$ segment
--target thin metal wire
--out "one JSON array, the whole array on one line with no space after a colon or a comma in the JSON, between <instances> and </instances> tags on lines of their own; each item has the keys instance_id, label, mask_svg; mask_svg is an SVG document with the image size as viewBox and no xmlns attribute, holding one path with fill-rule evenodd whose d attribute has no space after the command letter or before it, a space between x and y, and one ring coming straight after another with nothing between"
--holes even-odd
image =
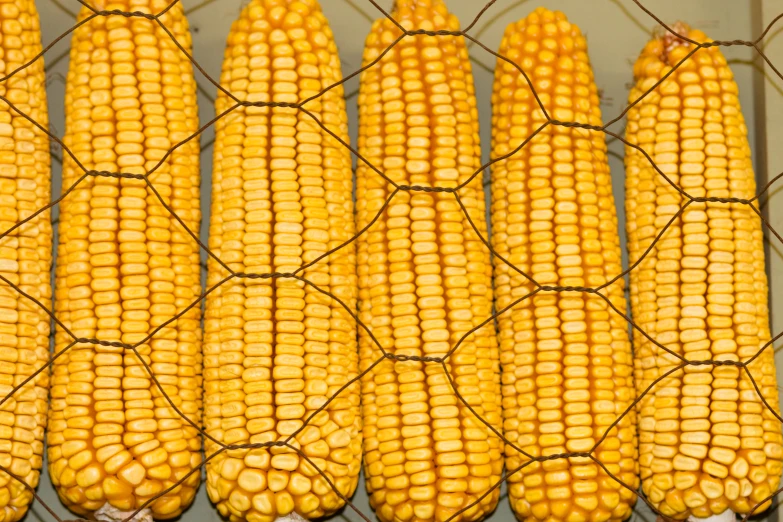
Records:
<instances>
[{"instance_id":1,"label":"thin metal wire","mask_svg":"<svg viewBox=\"0 0 783 522\"><path fill-rule=\"evenodd\" d=\"M99 16L118 16L143 18L159 25L177 47L203 76L235 104L200 128L197 132L173 146L159 162L144 175L88 170L59 138L32 119L2 95L0 100L59 145L84 173L61 196L0 234L2 239L58 204L89 177L131 178L143 180L165 209L194 241L228 273L224 278L201 294L198 298L135 344L76 337L44 304L1 275L0 281L43 310L72 340L66 347L51 356L47 362L0 400L0 407L77 344L83 343L124 348L134 354L144 367L157 389L178 415L219 448L172 486L149 499L124 521L129 522L145 507L181 485L214 458L226 451L278 447L286 447L307 461L345 503L367 522L369 518L339 492L324 471L318 468L292 441L301 430L343 392L359 381L384 360L412 361L441 365L455 395L472 414L506 444L528 458L521 465L507 473L479 498L453 515L449 520L455 519L478 504L512 476L532 463L574 457L590 458L621 486L635 493L633 489L610 472L594 453L608 435L629 412L662 381L688 366L734 366L745 371L764 404L781 423L783 418L766 400L748 368L766 349L783 336L782 331L760 348L758 353L746 361L688 360L657 342L601 292L636 269L681 214L693 203L735 203L747 205L758 215L765 228L783 243L783 238L773 228L754 203L782 177L783 173L774 177L751 199L693 197L666 176L645 150L608 129L661 84L672 73L699 50L710 47L739 45L752 47L779 77L783 76L760 48L764 38L783 15L776 17L755 40L696 42L675 32L638 0L632 1L665 30L695 46L670 72L602 127L555 120L547 112L525 71L516 63L488 48L478 40L483 28L473 37L467 34L497 0L490 0L477 14L470 24L460 31L407 30L373 0L366 0L402 32L374 61L299 103L243 102L209 75L167 28L161 18L180 1L174 0L158 14L97 9L84 0L76 0L90 13L51 43L30 61L0 79L6 81L38 60L60 41L81 26ZM291 273L236 273L211 251L164 200L151 178L175 150L195 139L229 113L247 107L285 107L300 110L394 188L382 207L368 224L348 240ZM298 430L282 441L254 444L227 445L214 438L178 409L137 349L150 341L157 333L201 304L209 294L232 279L297 279L338 303L368 335L381 352L380 358L341 388L307 418ZM499 431L479 415L460 393L445 363L472 334L540 292L567 292L592 293L603 299L613 311L658 347L679 359L680 363L652 382L613 422L588 452L573 452L535 458L518 448ZM625 270L598 287L566 287L541 285L495 251L471 218L458 193L476 177L495 163L512 157L549 125L600 132L640 152L661 177L686 200L676 215L665 225L639 259ZM463 37L478 46L501 62L510 63L524 77L547 121L514 150L481 166L467 181L451 189L396 184L303 106L377 64L401 40L419 35ZM533 284L533 290L492 315L463 335L443 357L402 356L386 352L371 331L343 301L299 274L355 241L381 217L394 198L402 191L443 192L453 194L475 233L492 254ZM0 470L23 485L57 522L63 522L23 479L0 466ZM744 520L768 500L783 491L783 487L756 505ZM215 0L205 0L184 13L194 12ZM661 514L643 495L639 496L656 514ZM54 64L65 56L66 52L55 59ZM212 99L200 85L201 93ZM213 139L202 150L213 144Z\"/></svg>"},{"instance_id":2,"label":"thin metal wire","mask_svg":"<svg viewBox=\"0 0 783 522\"><path fill-rule=\"evenodd\" d=\"M52 3L58 8L65 13L69 15L75 19L78 15L62 4L60 0L50 0L51 4Z\"/></svg>"}]
</instances>

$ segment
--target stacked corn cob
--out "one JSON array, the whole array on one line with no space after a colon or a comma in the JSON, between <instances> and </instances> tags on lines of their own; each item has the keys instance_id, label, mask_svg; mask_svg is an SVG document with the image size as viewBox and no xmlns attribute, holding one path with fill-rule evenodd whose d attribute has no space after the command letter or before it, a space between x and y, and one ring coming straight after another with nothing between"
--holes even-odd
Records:
<instances>
[{"instance_id":1,"label":"stacked corn cob","mask_svg":"<svg viewBox=\"0 0 783 522\"><path fill-rule=\"evenodd\" d=\"M89 176L62 202L55 291L55 312L75 337L135 344L156 333L137 348L141 359L129 349L81 341L54 363L48 443L49 472L62 501L73 511L82 515L99 509L120 519L174 485L201 462L199 433L172 408L162 392L194 423L200 423L200 312L198 306L161 330L157 329L197 299L200 292L198 246L141 178ZM197 131L196 87L190 62L156 22L141 17L98 16L74 31L66 89L66 145L87 169L137 175L151 171L172 147ZM199 147L196 139L174 150L149 179L159 194L190 230L199 231ZM155 500L148 507L156 518L176 517L193 500L200 477L195 472L179 487ZM157 13L170 5L168 0L93 1L94 8ZM181 4L174 4L160 20L186 49L190 49L190 36ZM63 169L63 185L66 190L84 173L66 154ZM59 328L54 341L57 352L73 341L67 332ZM84 7L79 15L82 20L93 12ZM155 384L143 361L158 379Z\"/></svg>"},{"instance_id":2,"label":"stacked corn cob","mask_svg":"<svg viewBox=\"0 0 783 522\"><path fill-rule=\"evenodd\" d=\"M16 72L39 54L41 49L38 13L32 0L0 1L0 22L2 29L0 44L0 77L14 74L0 83L0 96L15 106L15 111L4 101L0 101L0 234L4 235L0 241L0 341L0 395L3 399L0 413L0 520L15 522L23 517L33 497L23 484L36 488L42 466L44 429L46 422L49 379L49 372L45 371L9 397L12 390L46 364L49 356L49 317L41 307L51 308L50 272L52 259L52 231L49 211L44 212L5 235L13 226L48 204L51 190L49 147L48 137L17 111L48 128L48 119L44 64L41 59ZM10 283L37 300L39 305L21 295Z\"/></svg>"},{"instance_id":3,"label":"stacked corn cob","mask_svg":"<svg viewBox=\"0 0 783 522\"><path fill-rule=\"evenodd\" d=\"M499 492L490 488L500 479L502 467L502 442L484 422L499 431L501 422L498 354L491 324L470 335L444 363L384 360L365 375L362 382L366 482L372 506L382 521L475 521L494 510ZM469 219L450 192L400 191L385 210L383 206L394 187L360 160L357 172L357 221L362 229L380 213L380 217L359 240L360 319L371 329L380 346L360 330L361 369L366 370L386 352L401 357L445 357L460 339L491 315L491 266L488 254L468 219L486 236L484 193L479 175L458 192ZM452 189L467 181L480 165L478 121L471 69L463 37L420 35L403 39L362 75L359 100L359 152L397 184ZM459 30L458 20L448 12L442 0L397 0L391 16L409 30ZM374 62L401 33L389 19L376 20L366 41L364 65Z\"/></svg>"},{"instance_id":4,"label":"stacked corn cob","mask_svg":"<svg viewBox=\"0 0 783 522\"><path fill-rule=\"evenodd\" d=\"M330 514L344 506L341 496L350 497L355 490L361 465L361 424L358 382L341 391L358 373L356 325L352 317L358 291L355 248L352 243L325 257L326 251L340 247L351 238L354 232L350 151L306 114L293 108L243 107L216 122L210 248L234 272L242 274L287 273L312 264L299 274L318 288L292 278L260 279L235 278L221 285L207 300L205 346L205 425L208 435L225 445L260 445L221 453L208 464L207 490L221 514L233 520L272 521L295 512L310 519ZM221 83L243 102L299 103L341 80L340 62L328 23L315 0L252 0L234 24L225 53ZM339 138L348 141L347 114L341 85L307 103L305 108ZM208 285L219 284L230 272L210 258ZM218 115L236 103L220 91L216 106ZM219 451L221 445L207 440L207 456ZM290 439L290 448L262 446Z\"/></svg>"},{"instance_id":5,"label":"stacked corn cob","mask_svg":"<svg viewBox=\"0 0 783 522\"><path fill-rule=\"evenodd\" d=\"M210 260L209 284L236 274L208 297L204 355L208 444L208 493L230 520L267 521L295 512L312 519L336 512L356 487L361 457L358 383L344 388L361 369L367 486L381 521L478 520L495 508L501 471L501 395L505 436L533 457L593 450L605 469L584 456L530 464L515 448L507 448L511 503L522 520L604 521L628 518L635 496L613 477L634 488L640 465L645 493L664 515L678 519L734 511L747 514L777 488L783 461L782 430L742 369L694 365L665 378L621 421L633 398L632 373L640 393L680 362L638 333L634 368L624 320L599 296L581 292L539 293L499 317L500 354L489 326L462 338L491 314L490 259L476 232L487 235L480 177L468 181L480 163L476 103L465 43L457 36L409 36L379 58L401 33L386 18L375 23L367 41L364 63L381 62L361 74L359 152L404 189L385 207L394 187L361 161L357 172L358 226L379 218L359 240L357 249L345 243L353 234L349 151L304 113L292 108L242 107L217 122L210 248L225 264ZM62 204L55 310L66 327L55 335L58 351L77 337L142 345L137 350L80 342L54 364L49 442L50 473L62 500L78 514L102 510L118 516L147 505L157 518L177 517L193 498L199 475L159 497L200 462L198 433L166 400L198 424L201 404L199 308L156 331L199 296L196 244L141 179L172 147L196 131L195 85L189 61L153 20L113 16L94 19L74 32L66 101L66 144L86 168L132 175L87 177ZM769 339L761 222L748 206L731 203L694 203L679 215L686 198L666 181L638 150L627 148L628 232L632 264L632 307L637 324L660 344L689 360L749 361ZM604 138L600 132L550 125L522 150L492 167L493 216L497 307L501 310L536 288L507 261L543 285L598 287L620 273L619 243ZM747 136L732 76L718 48L699 51L629 111L628 140L648 151L664 174L694 197L751 198L755 190ZM315 0L252 0L229 36L221 82L242 101L296 104L340 80L340 64L330 29ZM583 35L560 14L540 9L507 29L499 52L528 71L535 91L553 119L600 126L601 116ZM46 139L6 104L0 104L1 231L47 203L49 186ZM0 466L36 486L41 459L48 379L46 372L0 407ZM0 293L9 326L0 328L2 390L9 391L46 361L48 320L40 309L6 287ZM514 65L498 60L493 99L493 159L507 155L547 120L530 87ZM0 275L47 305L50 227L41 218L0 239ZM149 179L189 230L199 229L198 148L194 141L177 149ZM0 1L2 75L40 51L37 16L31 1ZM636 66L632 101L652 87L693 48L667 35L650 41ZM43 126L46 122L42 61L0 84L0 93ZM459 29L441 0L397 0L392 16L408 30ZM307 110L347 143L347 119L341 86L307 103ZM21 518L32 495L0 471L0 502L7 521ZM777 409L778 399L771 349L749 365L762 396ZM168 0L98 0L96 8L155 13L169 6ZM191 43L181 6L175 4L161 20L187 50ZM624 309L622 279L602 290L616 309ZM68 188L84 174L77 162L65 157L64 186ZM375 335L362 331L358 355L352 311L359 296L360 318ZM383 352L408 357L446 358L445 363L382 360ZM288 277L246 277L250 274L290 273L304 264L303 281ZM222 91L217 102L218 115L236 103ZM676 29L701 42L705 35L679 24ZM453 194L415 188L453 189L464 182L457 201ZM639 413L640 448L637 465L635 415Z\"/></svg>"},{"instance_id":6,"label":"stacked corn cob","mask_svg":"<svg viewBox=\"0 0 783 522\"><path fill-rule=\"evenodd\" d=\"M632 313L639 326L674 356L636 333L635 372L638 392L662 378L640 404L640 465L644 493L663 514L672 518L705 517L728 510L747 514L778 487L783 455L780 423L762 402L745 370L732 366L689 366L663 378L685 358L690 360L749 361L770 339L763 240L760 218L748 206L737 203L694 203L678 215L687 199L660 174L638 150L626 148L627 189L626 206L630 263L642 262L631 274ZM704 48L680 64L693 49L693 45L667 34L650 40L633 69L637 81L629 97L633 101L652 88L628 113L627 140L648 153L664 175L693 197L753 198L755 186L746 127L739 107L737 86L719 47ZM764 398L778 412L778 397L772 351L770 347L748 367ZM674 29L698 42L709 41L704 34L679 23ZM766 501L756 512L770 505ZM677 69L657 85L677 65Z\"/></svg>"},{"instance_id":7,"label":"stacked corn cob","mask_svg":"<svg viewBox=\"0 0 783 522\"><path fill-rule=\"evenodd\" d=\"M626 322L598 296L579 292L540 293L518 303L499 317L503 389L504 433L508 441L535 458L570 452L588 452L602 439L594 454L610 473L632 488L637 487L635 422L633 412L614 425L633 400L632 361ZM510 263L542 285L598 287L622 272L619 239L604 133L550 125L520 150L494 164L492 172L492 245L504 260L495 256L497 310L502 310L536 289L531 281L506 263ZM601 126L599 102L583 34L560 13L539 8L526 18L508 26L498 52L523 68L546 111L556 120ZM617 521L629 517L636 496L588 458L579 457L527 464L528 458L507 444L506 462L512 508L522 520ZM493 94L492 159L502 158L513 152L547 120L523 74L510 63L498 59ZM617 309L625 310L622 278L603 290Z\"/></svg>"}]
</instances>

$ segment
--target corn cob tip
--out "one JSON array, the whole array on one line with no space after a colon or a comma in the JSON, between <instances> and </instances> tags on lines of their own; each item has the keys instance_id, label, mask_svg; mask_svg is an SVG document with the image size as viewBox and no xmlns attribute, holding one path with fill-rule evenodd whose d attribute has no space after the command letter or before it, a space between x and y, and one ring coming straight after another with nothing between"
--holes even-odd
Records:
<instances>
[{"instance_id":1,"label":"corn cob tip","mask_svg":"<svg viewBox=\"0 0 783 522\"><path fill-rule=\"evenodd\" d=\"M446 12L447 10L444 0L395 0L393 5L392 14L402 14L406 12L418 10L434 10Z\"/></svg>"},{"instance_id":2,"label":"corn cob tip","mask_svg":"<svg viewBox=\"0 0 783 522\"><path fill-rule=\"evenodd\" d=\"M145 508L136 513L136 510L127 511L123 511L107 503L93 514L95 519L101 522L120 522L127 519L129 517L133 516L133 522L153 522L153 517L152 512L149 508Z\"/></svg>"},{"instance_id":3,"label":"corn cob tip","mask_svg":"<svg viewBox=\"0 0 783 522\"><path fill-rule=\"evenodd\" d=\"M421 30L433 31L442 30L456 31L460 29L457 17L451 14L443 0L395 0L390 16L408 31Z\"/></svg>"},{"instance_id":4,"label":"corn cob tip","mask_svg":"<svg viewBox=\"0 0 783 522\"><path fill-rule=\"evenodd\" d=\"M299 514L295 511L287 515L276 518L274 522L305 522L308 520Z\"/></svg>"},{"instance_id":5,"label":"corn cob tip","mask_svg":"<svg viewBox=\"0 0 783 522\"><path fill-rule=\"evenodd\" d=\"M662 69L675 67L693 51L691 41L701 42L710 41L702 31L692 29L689 25L678 20L667 28L659 27L653 30L652 36L643 49L638 60L634 63L634 78L638 80L649 75L665 74Z\"/></svg>"},{"instance_id":6,"label":"corn cob tip","mask_svg":"<svg viewBox=\"0 0 783 522\"><path fill-rule=\"evenodd\" d=\"M708 42L713 41L701 31L693 28L685 22L678 21L670 25L668 29L664 27L657 27L653 32L653 37L644 49L642 55L651 55L656 56L665 64L671 67L675 66L690 52L693 45L691 41L700 42Z\"/></svg>"},{"instance_id":7,"label":"corn cob tip","mask_svg":"<svg viewBox=\"0 0 783 522\"><path fill-rule=\"evenodd\" d=\"M551 10L544 7L539 7L532 11L525 17L517 20L507 25L505 35L509 36L517 33L517 38L536 38L538 33L534 27L537 26L544 29L545 35L552 36L559 33L561 35L566 34L574 38L582 36L582 32L576 24L572 24L565 13L559 10ZM525 35L522 31L532 31L537 34L529 34ZM586 44L581 47L586 48Z\"/></svg>"},{"instance_id":8,"label":"corn cob tip","mask_svg":"<svg viewBox=\"0 0 783 522\"><path fill-rule=\"evenodd\" d=\"M526 22L527 24L534 23L541 23L565 21L567 20L567 16L560 10L550 10L543 6L539 6L526 17L521 19L520 22Z\"/></svg>"},{"instance_id":9,"label":"corn cob tip","mask_svg":"<svg viewBox=\"0 0 783 522\"><path fill-rule=\"evenodd\" d=\"M670 57L673 50L678 47L689 47L690 43L680 37L681 36L688 37L691 30L689 25L681 21L677 21L671 26L672 32L663 27L656 28L654 35L656 39L661 39L663 46L663 55L665 62L669 56Z\"/></svg>"},{"instance_id":10,"label":"corn cob tip","mask_svg":"<svg viewBox=\"0 0 783 522\"><path fill-rule=\"evenodd\" d=\"M181 5L174 5L169 9L172 0L145 0L141 2L129 0L87 0L79 12L80 16L84 17L94 15L94 11L112 11L117 10L125 12L141 12L156 15L165 9L168 11L172 9L175 11L182 9Z\"/></svg>"},{"instance_id":11,"label":"corn cob tip","mask_svg":"<svg viewBox=\"0 0 783 522\"><path fill-rule=\"evenodd\" d=\"M579 27L569 21L564 12L557 10L550 10L544 7L538 7L526 16L507 25L504 36L504 41L501 45L509 48L510 56L507 57L514 61L518 60L514 57L520 52L516 47L524 45L524 41L536 41L541 38L555 38L558 42L548 50L553 52L557 49L564 52L573 50L586 51L586 40ZM552 45L552 41L548 41L547 45Z\"/></svg>"},{"instance_id":12,"label":"corn cob tip","mask_svg":"<svg viewBox=\"0 0 783 522\"><path fill-rule=\"evenodd\" d=\"M329 39L333 38L331 30L323 17L320 3L316 0L285 0L281 1L259 0L252 0L244 9L244 16L235 21L234 29L237 29L237 24L241 26L246 23L261 20L275 28L287 30L301 28L305 22L310 30L323 30ZM232 30L229 39L236 32Z\"/></svg>"}]
</instances>

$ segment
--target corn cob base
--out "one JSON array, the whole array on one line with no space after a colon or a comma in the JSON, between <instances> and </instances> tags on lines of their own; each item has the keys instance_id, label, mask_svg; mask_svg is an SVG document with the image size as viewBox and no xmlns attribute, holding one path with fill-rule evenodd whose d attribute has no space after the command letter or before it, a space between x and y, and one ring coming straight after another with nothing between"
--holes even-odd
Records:
<instances>
[{"instance_id":1,"label":"corn cob base","mask_svg":"<svg viewBox=\"0 0 783 522\"><path fill-rule=\"evenodd\" d=\"M500 479L502 468L502 443L476 415L499 431L501 422L498 354L491 323L468 337L443 365L431 362L384 360L362 379L366 484L372 506L381 521L476 521L495 509L499 490L489 491ZM444 357L467 332L491 315L491 266L488 253L452 194L401 190L371 228L359 238L360 316L386 351L399 356ZM419 36L402 39L377 64L362 73L359 100L359 152L399 185L453 188L468 179L480 165L478 122L472 74L463 38ZM459 23L440 0L398 0L391 16L409 30L459 30ZM357 170L357 218L360 229L374 219L393 190L390 184L360 161ZM374 61L401 33L387 18L376 21L366 41L364 65ZM480 175L458 193L470 218L486 238L484 199ZM367 333L360 330L361 369L370 368L383 354ZM477 414L473 413L456 397L453 386Z\"/></svg>"},{"instance_id":2,"label":"corn cob base","mask_svg":"<svg viewBox=\"0 0 783 522\"><path fill-rule=\"evenodd\" d=\"M136 354L125 348L79 342L54 363L48 442L49 473L61 500L73 511L84 516L108 504L122 511L133 511L147 504L156 518L176 517L191 503L199 483L199 473L192 474L179 486L157 499L201 463L199 433L172 408ZM55 313L76 337L135 344L195 301L200 293L198 246L141 179L89 176L62 202L55 291ZM66 133L63 141L88 169L140 175L152 169L173 146L197 131L196 87L189 61L154 20L113 15L97 17L74 31L66 89ZM197 306L137 348L168 397L193 423L200 424L201 395L200 310ZM199 230L199 147L197 139L175 150L149 179L161 196L191 231ZM92 1L97 9L158 13L169 5L168 0ZM192 44L181 4L175 4L160 20L187 50ZM63 168L63 188L68 189L84 173L66 153ZM63 350L73 339L60 328L55 335L55 350ZM83 7L80 20L93 13Z\"/></svg>"},{"instance_id":3,"label":"corn cob base","mask_svg":"<svg viewBox=\"0 0 783 522\"><path fill-rule=\"evenodd\" d=\"M506 446L506 465L511 505L520 520L567 521L571 522L621 520L630 517L636 496L605 471L634 489L637 485L635 413L631 411L612 427L633 401L632 361L626 321L600 297L579 292L543 292L522 301L498 318L503 378L504 434L509 441L536 458L570 452L588 452L607 434L593 455L606 466L605 470L585 456L530 463L517 472L529 459L512 447ZM617 224L604 133L550 125L513 156L495 163L492 170L492 241L494 249L510 263L542 285L598 287L622 272ZM586 51L585 36L560 13L539 8L524 19L508 26L498 53L523 67L552 119L601 126L598 94ZM547 120L523 75L511 64L498 59L493 96L493 159L511 153ZM495 261L496 308L501 311L535 289L533 283L496 256ZM625 310L622 278L602 291L618 310Z\"/></svg>"},{"instance_id":4,"label":"corn cob base","mask_svg":"<svg viewBox=\"0 0 783 522\"><path fill-rule=\"evenodd\" d=\"M634 318L640 327L672 352L690 360L749 361L770 339L767 303L768 294L761 221L749 206L737 203L693 203L678 217L674 217L687 200L668 184L641 153L629 147L626 152L627 191L626 206L630 261L636 262L670 220L672 224L631 276L631 298ZM684 519L691 515L704 518L730 509L744 515L779 487L783 454L780 423L764 405L745 371L735 366L689 366L662 380L640 403L640 463L643 489L649 500L668 518ZM628 113L627 140L647 151L663 173L693 197L752 198L756 190L745 123L739 106L737 85L718 46L699 50ZM689 54L692 46L668 34L649 41L633 70L638 81L629 95L633 102ZM639 393L681 362L635 332L635 377ZM773 353L770 347L748 367L766 402L779 411ZM679 23L675 29L698 42L709 41L704 34ZM755 513L770 506L766 501Z\"/></svg>"},{"instance_id":5,"label":"corn cob base","mask_svg":"<svg viewBox=\"0 0 783 522\"><path fill-rule=\"evenodd\" d=\"M221 286L207 298L205 329L205 425L207 433L225 445L266 444L288 440L305 455L284 447L227 450L207 465L207 492L221 514L233 521L269 522L296 514L312 519L335 513L355 491L361 464L361 424L358 382L340 391L359 372L355 321L340 303L320 291L334 295L351 311L355 310L357 287L355 246L349 243L299 274L319 288L290 278L260 279L235 278ZM291 108L249 107L238 109L216 122L210 243L212 251L236 273L260 274L293 272L349 240L354 233L350 152L305 113ZM233 25L226 50L221 83L242 101L299 103L341 80L340 61L330 28L316 0L252 0ZM344 141L348 142L347 116L342 85L305 104L305 108ZM208 285L218 284L229 272L210 258ZM220 92L216 105L218 115L236 103ZM206 440L207 456L220 450L219 444Z\"/></svg>"},{"instance_id":6,"label":"corn cob base","mask_svg":"<svg viewBox=\"0 0 783 522\"><path fill-rule=\"evenodd\" d=\"M50 321L45 311L4 282L0 282L0 396L4 401L0 409L0 466L16 476L18 481L0 470L0 522L15 522L24 516L34 496L19 480L34 488L38 485L44 448L43 441L48 402L49 372L45 371L6 400L9 393L48 362ZM51 191L49 141L47 136L5 102L0 102L0 233L4 233L49 203ZM47 307L51 307L50 273L52 258L52 233L50 211L46 211L0 239L0 276ZM0 40L0 76L6 76L36 57L42 48L38 14L33 1L22 0L0 1L0 22L2 29ZM44 62L41 58L0 83L0 94L25 115L47 128L48 120Z\"/></svg>"}]
</instances>

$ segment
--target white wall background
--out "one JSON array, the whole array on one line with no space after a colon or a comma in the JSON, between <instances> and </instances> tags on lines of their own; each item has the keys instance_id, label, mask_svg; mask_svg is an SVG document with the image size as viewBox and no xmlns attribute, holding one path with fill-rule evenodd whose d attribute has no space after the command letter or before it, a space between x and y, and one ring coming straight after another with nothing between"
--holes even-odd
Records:
<instances>
[{"instance_id":1,"label":"white wall background","mask_svg":"<svg viewBox=\"0 0 783 522\"><path fill-rule=\"evenodd\" d=\"M470 33L492 49L497 49L506 25L525 16L538 5L561 10L587 34L590 55L599 88L603 91L602 108L605 122L619 114L626 105L633 62L657 24L630 0L497 0ZM748 47L723 48L734 70L740 89L740 98L750 130L760 185L783 169L783 154L777 153L783 142L783 81L771 77L767 66ZM643 0L643 4L668 23L683 20L714 38L723 40L755 38L766 24L783 11L783 0ZM194 42L194 57L211 76L218 78L226 37L245 0L180 0L188 11ZM360 68L364 40L372 20L382 15L366 0L320 0L336 36L345 76ZM64 80L68 65L69 37L46 53L49 103L52 131L61 136L64 130L63 115ZM491 110L490 99L495 58L477 46L471 46L481 121L484 161L488 160ZM44 46L74 25L75 14L81 7L77 0L36 0L42 21ZM771 246L768 255L772 273L773 332L783 331L783 311L783 245ZM205 241L209 214L212 130L202 135L202 208L204 219L200 235ZM612 177L620 218L620 234L624 245L623 187L622 144L610 141ZM186 521L216 522L220 519L202 488L195 503L181 519ZM214 117L213 101L216 89L204 76L196 75L200 87L199 104L201 121L206 122ZM448 5L464 24L469 23L484 6L485 0L447 0ZM783 24L783 20L765 38L769 57L783 69ZM64 520L76 518L61 506L45 473L38 491L42 497ZM355 91L358 87L358 77L347 83L345 90L351 98L348 103L353 143L357 132ZM512 521L513 517L504 493L497 510L490 519L497 522ZM361 482L353 501L359 510L374 519ZM39 505L34 505L26 520L30 522L53 522L53 518ZM783 231L783 205L766 204L770 220ZM653 522L655 517L640 500L634 520ZM332 518L356 521L362 520L350 508ZM60 165L54 161L55 196L60 196ZM625 123L622 119L610 129L621 134ZM378 0L383 9L390 9L392 0ZM53 154L61 157L61 151L54 149ZM772 190L773 198L783 198ZM777 366L783 370L783 359Z\"/></svg>"}]
</instances>

